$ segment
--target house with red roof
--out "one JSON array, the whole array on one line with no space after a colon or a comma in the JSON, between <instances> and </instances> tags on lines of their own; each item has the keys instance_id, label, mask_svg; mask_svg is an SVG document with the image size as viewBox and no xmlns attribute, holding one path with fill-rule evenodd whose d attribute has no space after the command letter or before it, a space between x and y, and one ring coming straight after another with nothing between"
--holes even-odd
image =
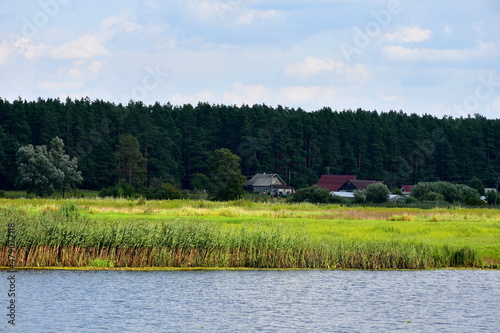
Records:
<instances>
[{"instance_id":1,"label":"house with red roof","mask_svg":"<svg viewBox=\"0 0 500 333\"><path fill-rule=\"evenodd\" d=\"M409 195L411 194L411 190L414 185L403 185L401 189L404 196L405 195Z\"/></svg>"}]
</instances>

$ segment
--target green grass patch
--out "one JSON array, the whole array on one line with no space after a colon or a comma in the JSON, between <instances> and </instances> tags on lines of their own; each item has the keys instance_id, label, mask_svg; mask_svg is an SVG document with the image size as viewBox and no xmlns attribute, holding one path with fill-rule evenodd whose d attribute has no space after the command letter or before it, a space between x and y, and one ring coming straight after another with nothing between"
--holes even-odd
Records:
<instances>
[{"instance_id":1,"label":"green grass patch","mask_svg":"<svg viewBox=\"0 0 500 333\"><path fill-rule=\"evenodd\" d=\"M262 203L247 201L220 202L180 200L164 201L148 201L117 199L94 199L83 198L70 200L54 199L0 199L0 246L7 247L7 223L15 222L18 252L18 266L95 267L111 263L118 267L238 267L261 268L313 268L416 269L450 267L500 267L500 211L491 209L442 208L427 210L412 208L361 207L357 208L329 205ZM7 264L6 251L1 250L0 266Z\"/></svg>"}]
</instances>

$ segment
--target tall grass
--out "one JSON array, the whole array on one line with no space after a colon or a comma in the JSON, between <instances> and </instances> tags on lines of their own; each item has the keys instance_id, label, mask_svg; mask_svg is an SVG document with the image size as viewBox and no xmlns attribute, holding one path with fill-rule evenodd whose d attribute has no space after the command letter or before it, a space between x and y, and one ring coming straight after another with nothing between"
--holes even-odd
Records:
<instances>
[{"instance_id":1,"label":"tall grass","mask_svg":"<svg viewBox=\"0 0 500 333\"><path fill-rule=\"evenodd\" d=\"M73 203L69 202L55 209L46 209L37 215L23 209L9 208L0 210L0 266L8 266L7 249L8 245L7 228L8 222L16 225L16 267L65 266L73 267L92 266L104 262L113 263L115 267L241 267L264 268L322 268L326 269L341 268L366 269L419 269L449 267L482 267L483 263L474 250L462 247L454 248L446 246L428 245L413 242L353 240L348 237L315 240L306 233L280 225L269 227L245 227L232 229L222 227L220 223L182 219L155 221L104 221L88 217Z\"/></svg>"}]
</instances>

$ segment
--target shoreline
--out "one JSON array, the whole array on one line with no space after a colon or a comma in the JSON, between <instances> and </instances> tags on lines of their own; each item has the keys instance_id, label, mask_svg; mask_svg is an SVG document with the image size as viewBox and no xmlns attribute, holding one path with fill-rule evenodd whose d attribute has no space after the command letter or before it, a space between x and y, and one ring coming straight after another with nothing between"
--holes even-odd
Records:
<instances>
[{"instance_id":1,"label":"shoreline","mask_svg":"<svg viewBox=\"0 0 500 333\"><path fill-rule=\"evenodd\" d=\"M500 268L496 268L462 267L447 267L423 269L367 269L345 268L335 268L331 269L319 268L262 268L240 267L61 267L55 266L33 267L17 267L13 270L5 266L0 266L0 271L6 272L11 271L45 270L78 271L427 271L450 270L473 270L496 271L500 271Z\"/></svg>"}]
</instances>

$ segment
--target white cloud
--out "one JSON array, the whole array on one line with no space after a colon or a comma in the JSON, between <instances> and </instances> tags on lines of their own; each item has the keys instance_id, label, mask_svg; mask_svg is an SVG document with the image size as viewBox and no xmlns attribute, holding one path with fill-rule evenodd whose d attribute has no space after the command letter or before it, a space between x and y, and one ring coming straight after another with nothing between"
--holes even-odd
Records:
<instances>
[{"instance_id":1,"label":"white cloud","mask_svg":"<svg viewBox=\"0 0 500 333\"><path fill-rule=\"evenodd\" d=\"M286 102L285 105L292 103L298 105L312 104L315 105L327 105L334 101L338 94L337 88L333 86L293 86L280 89L279 94L280 99Z\"/></svg>"},{"instance_id":2,"label":"white cloud","mask_svg":"<svg viewBox=\"0 0 500 333\"><path fill-rule=\"evenodd\" d=\"M500 98L496 98L487 108L490 113L494 113L493 114L495 117L500 119Z\"/></svg>"},{"instance_id":3,"label":"white cloud","mask_svg":"<svg viewBox=\"0 0 500 333\"><path fill-rule=\"evenodd\" d=\"M427 29L422 29L416 26L408 26L406 27L400 27L397 31L392 33L388 33L384 35L384 39L390 42L397 43L401 43L422 42L427 40L431 37L432 31Z\"/></svg>"},{"instance_id":4,"label":"white cloud","mask_svg":"<svg viewBox=\"0 0 500 333\"><path fill-rule=\"evenodd\" d=\"M393 61L411 62L424 61L432 62L437 61L463 61L477 58L489 55L497 51L495 45L491 43L481 43L478 48L460 49L447 49L443 50L423 48L406 48L402 46L385 46L382 50L386 58Z\"/></svg>"},{"instance_id":5,"label":"white cloud","mask_svg":"<svg viewBox=\"0 0 500 333\"><path fill-rule=\"evenodd\" d=\"M84 83L80 82L70 81L43 81L39 83L39 84L42 90L48 91L54 93L60 93L61 91L76 90L81 89Z\"/></svg>"},{"instance_id":6,"label":"white cloud","mask_svg":"<svg viewBox=\"0 0 500 333\"><path fill-rule=\"evenodd\" d=\"M443 29L444 31L444 35L447 37L452 37L453 33L453 29L450 25L446 24L445 24Z\"/></svg>"},{"instance_id":7,"label":"white cloud","mask_svg":"<svg viewBox=\"0 0 500 333\"><path fill-rule=\"evenodd\" d=\"M241 83L234 83L232 92L227 92L223 93L223 99L224 103L240 105L243 104L248 104L250 105L263 102L266 96L270 91L262 85L245 85Z\"/></svg>"},{"instance_id":8,"label":"white cloud","mask_svg":"<svg viewBox=\"0 0 500 333\"><path fill-rule=\"evenodd\" d=\"M44 56L48 49L48 46L43 44L34 44L30 38L22 37L15 41L15 46L20 53L24 55L28 59L33 59L38 58Z\"/></svg>"},{"instance_id":9,"label":"white cloud","mask_svg":"<svg viewBox=\"0 0 500 333\"><path fill-rule=\"evenodd\" d=\"M331 59L322 59L315 57L307 57L304 61L296 63L290 65L285 68L285 74L288 76L293 76L308 77L326 71L331 71L335 69L341 69L345 67L345 65L339 62L336 62Z\"/></svg>"},{"instance_id":10,"label":"white cloud","mask_svg":"<svg viewBox=\"0 0 500 333\"><path fill-rule=\"evenodd\" d=\"M405 99L401 96L396 95L391 93L392 92L379 92L379 100L383 102L395 102L399 101L400 102L404 100Z\"/></svg>"},{"instance_id":11,"label":"white cloud","mask_svg":"<svg viewBox=\"0 0 500 333\"><path fill-rule=\"evenodd\" d=\"M219 16L224 7L222 7L223 5L216 2L204 1L195 0L193 1L186 1L185 3L189 12L189 13L193 14L202 20L207 20L216 17L219 11Z\"/></svg>"},{"instance_id":12,"label":"white cloud","mask_svg":"<svg viewBox=\"0 0 500 333\"><path fill-rule=\"evenodd\" d=\"M82 36L77 39L62 45L53 48L50 52L51 57L58 59L91 59L99 57L107 56L110 52L104 47L103 42L100 37L96 34L88 34Z\"/></svg>"},{"instance_id":13,"label":"white cloud","mask_svg":"<svg viewBox=\"0 0 500 333\"><path fill-rule=\"evenodd\" d=\"M83 80L87 79L91 76L96 77L100 74L102 67L104 63L103 61L97 61L77 60L72 68L63 68L58 70L58 75L66 75L73 79Z\"/></svg>"},{"instance_id":14,"label":"white cloud","mask_svg":"<svg viewBox=\"0 0 500 333\"><path fill-rule=\"evenodd\" d=\"M10 44L7 42L2 41L1 43L0 41L0 66L3 66L9 59L12 52L11 49Z\"/></svg>"},{"instance_id":15,"label":"white cloud","mask_svg":"<svg viewBox=\"0 0 500 333\"><path fill-rule=\"evenodd\" d=\"M274 20L278 18L281 14L279 11L275 10L249 10L238 17L237 22L238 24L247 25L253 24L255 21L260 20Z\"/></svg>"},{"instance_id":16,"label":"white cloud","mask_svg":"<svg viewBox=\"0 0 500 333\"><path fill-rule=\"evenodd\" d=\"M143 26L133 21L127 19L125 13L123 13L116 16L106 18L102 20L101 25L101 31L109 31L113 32L117 30L121 30L127 32L139 31L143 30Z\"/></svg>"},{"instance_id":17,"label":"white cloud","mask_svg":"<svg viewBox=\"0 0 500 333\"><path fill-rule=\"evenodd\" d=\"M360 63L353 66L349 66L342 62L334 61L333 59L327 58L323 59L315 57L306 57L303 61L289 65L285 69L285 75L292 77L306 78L323 73L329 73L337 79L345 83L355 83L364 82L368 80L370 76L370 72L368 68Z\"/></svg>"}]
</instances>

